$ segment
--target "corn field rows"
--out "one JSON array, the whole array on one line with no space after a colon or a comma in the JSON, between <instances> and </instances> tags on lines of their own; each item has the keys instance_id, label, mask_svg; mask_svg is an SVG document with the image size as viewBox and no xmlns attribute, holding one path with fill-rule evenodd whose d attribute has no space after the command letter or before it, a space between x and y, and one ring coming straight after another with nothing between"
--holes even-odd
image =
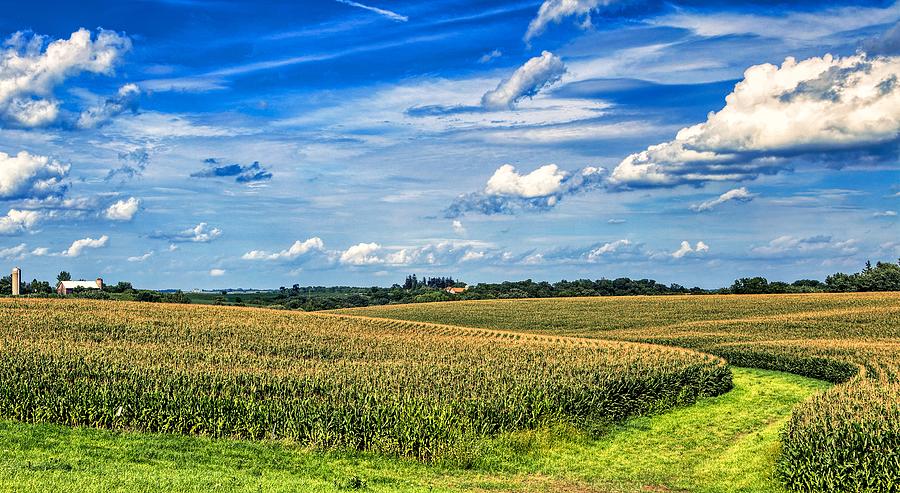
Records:
<instances>
[{"instance_id":1,"label":"corn field rows","mask_svg":"<svg viewBox=\"0 0 900 493\"><path fill-rule=\"evenodd\" d=\"M782 450L776 465L776 474L790 490L801 492L855 492L888 493L900 491L900 293L859 293L851 294L732 296L697 296L487 301L370 308L346 311L353 314L450 323L471 326L520 330L544 334L561 334L616 340L639 341L694 349L725 358L733 365L786 371L840 384L797 407L782 434Z\"/></svg>"},{"instance_id":2,"label":"corn field rows","mask_svg":"<svg viewBox=\"0 0 900 493\"><path fill-rule=\"evenodd\" d=\"M589 425L612 422L694 401L698 396L717 395L731 388L731 373L721 359L690 350L624 342L614 342L407 322L251 309L75 300L7 300L0 301L0 416L28 422L252 439L285 439L312 447L368 450L424 460L469 461L482 437L559 422Z\"/></svg>"}]
</instances>

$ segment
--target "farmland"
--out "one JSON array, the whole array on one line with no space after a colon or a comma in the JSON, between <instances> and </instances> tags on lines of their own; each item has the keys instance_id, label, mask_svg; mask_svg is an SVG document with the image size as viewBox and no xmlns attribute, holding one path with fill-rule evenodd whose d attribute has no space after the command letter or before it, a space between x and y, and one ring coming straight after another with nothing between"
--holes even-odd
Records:
<instances>
[{"instance_id":1,"label":"farmland","mask_svg":"<svg viewBox=\"0 0 900 493\"><path fill-rule=\"evenodd\" d=\"M834 389L798 405L782 434L783 449L776 467L777 475L792 491L897 491L900 477L900 294L871 293L839 295L785 295L546 300L488 301L371 308L343 311L352 314L455 324L496 329L518 329L524 332L647 342L692 348L723 357L736 365L781 370L839 383Z\"/></svg>"},{"instance_id":2,"label":"farmland","mask_svg":"<svg viewBox=\"0 0 900 493\"><path fill-rule=\"evenodd\" d=\"M503 433L563 423L587 428L599 427L695 401L699 397L721 394L731 388L731 372L721 359L689 350L640 344L473 329L413 322L377 320L266 310L75 300L5 300L1 302L0 416L27 423L44 423L246 439L284 439L314 448L372 451L429 462L440 461L465 464L477 457L478 440Z\"/></svg>"},{"instance_id":3,"label":"farmland","mask_svg":"<svg viewBox=\"0 0 900 493\"><path fill-rule=\"evenodd\" d=\"M391 306L324 313L85 300L0 299L0 454L0 485L30 484L35 489L120 489L321 491L363 486L374 491L561 490L620 492L667 491L777 493L785 483L791 491L896 491L898 420L897 364L900 347L900 295L844 294L840 295L620 297L461 302ZM129 451L125 457L97 452L104 449ZM112 482L117 470L136 471ZM779 370L816 378L812 380L769 370Z\"/></svg>"}]
</instances>

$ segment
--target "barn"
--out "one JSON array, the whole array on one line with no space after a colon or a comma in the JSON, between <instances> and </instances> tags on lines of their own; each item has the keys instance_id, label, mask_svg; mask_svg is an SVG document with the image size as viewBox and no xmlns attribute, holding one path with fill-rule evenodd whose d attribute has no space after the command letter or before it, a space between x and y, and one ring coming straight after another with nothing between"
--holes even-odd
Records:
<instances>
[{"instance_id":1,"label":"barn","mask_svg":"<svg viewBox=\"0 0 900 493\"><path fill-rule=\"evenodd\" d=\"M103 281L100 277L94 281L79 280L77 281L61 281L57 284L56 291L58 295L68 295L73 293L76 288L80 288L88 290L95 289L103 289Z\"/></svg>"}]
</instances>

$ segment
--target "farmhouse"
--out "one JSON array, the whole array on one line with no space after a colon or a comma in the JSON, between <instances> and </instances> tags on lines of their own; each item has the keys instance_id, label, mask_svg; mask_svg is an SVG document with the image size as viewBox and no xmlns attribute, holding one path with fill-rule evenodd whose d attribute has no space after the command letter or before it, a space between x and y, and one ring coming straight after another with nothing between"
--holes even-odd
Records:
<instances>
[{"instance_id":1,"label":"farmhouse","mask_svg":"<svg viewBox=\"0 0 900 493\"><path fill-rule=\"evenodd\" d=\"M103 282L102 278L98 278L94 281L79 280L77 281L60 281L57 286L56 289L57 294L62 295L68 295L73 293L76 288L89 289L103 289Z\"/></svg>"},{"instance_id":2,"label":"farmhouse","mask_svg":"<svg viewBox=\"0 0 900 493\"><path fill-rule=\"evenodd\" d=\"M448 293L453 294L461 294L468 290L468 289L467 285L466 287L448 287L444 290Z\"/></svg>"}]
</instances>

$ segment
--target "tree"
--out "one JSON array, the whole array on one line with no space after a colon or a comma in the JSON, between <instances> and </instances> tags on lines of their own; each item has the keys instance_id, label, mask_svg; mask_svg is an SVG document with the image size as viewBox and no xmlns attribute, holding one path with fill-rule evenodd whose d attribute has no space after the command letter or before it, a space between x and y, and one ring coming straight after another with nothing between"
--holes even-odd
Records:
<instances>
[{"instance_id":1,"label":"tree","mask_svg":"<svg viewBox=\"0 0 900 493\"><path fill-rule=\"evenodd\" d=\"M60 282L67 281L71 281L72 279L71 275L69 272L65 271L61 271L57 276L57 280Z\"/></svg>"}]
</instances>

